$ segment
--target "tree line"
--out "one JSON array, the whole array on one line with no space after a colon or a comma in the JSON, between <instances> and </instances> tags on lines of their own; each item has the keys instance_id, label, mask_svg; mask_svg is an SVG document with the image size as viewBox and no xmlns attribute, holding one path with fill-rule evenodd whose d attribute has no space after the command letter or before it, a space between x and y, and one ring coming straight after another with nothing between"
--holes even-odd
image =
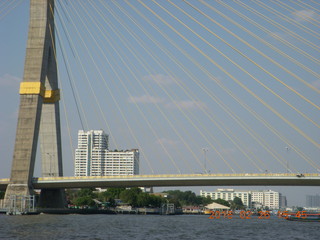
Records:
<instances>
[{"instance_id":1,"label":"tree line","mask_svg":"<svg viewBox=\"0 0 320 240\"><path fill-rule=\"evenodd\" d=\"M121 202L125 203L134 207L161 207L162 204L167 203L174 203L176 207L191 206L205 206L211 203L215 202L228 207L232 209L244 209L245 207L242 202L240 198L236 197L231 201L227 201L222 199L212 200L209 196L207 197L197 196L194 192L190 191L171 190L162 192L167 196L166 198L143 192L140 188L135 187L130 189L122 188L109 188L105 191L101 192L96 192L94 188L86 188L78 190L67 190L66 192L69 205L70 204L78 206L89 206L91 207L97 205L97 201L102 203L109 207L117 207L117 200L121 200ZM0 190L0 199L4 199L5 192Z\"/></svg>"},{"instance_id":2,"label":"tree line","mask_svg":"<svg viewBox=\"0 0 320 240\"><path fill-rule=\"evenodd\" d=\"M176 207L191 206L205 206L213 202L215 202L231 208L232 209L243 209L244 206L240 198L236 198L232 201L226 201L221 199L213 200L208 196L208 197L197 196L194 192L190 191L186 191L174 190L164 191L162 195L167 195L166 199L165 197L159 196L143 192L140 188L135 187L130 189L122 188L108 188L107 191L99 192L95 192L94 189L90 189L88 188L75 191L73 190L67 190L67 195L69 203L78 206L94 206L97 204L97 200L104 203L108 206L115 207L117 204L116 200L121 200L121 202L125 203L134 207L161 207L162 204L167 203L174 203Z\"/></svg>"}]
</instances>

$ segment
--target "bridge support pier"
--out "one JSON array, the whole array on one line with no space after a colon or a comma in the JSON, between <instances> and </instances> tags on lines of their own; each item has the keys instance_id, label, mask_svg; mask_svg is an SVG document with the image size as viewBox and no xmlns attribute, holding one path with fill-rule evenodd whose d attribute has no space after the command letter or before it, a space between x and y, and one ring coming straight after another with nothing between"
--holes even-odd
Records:
<instances>
[{"instance_id":1,"label":"bridge support pier","mask_svg":"<svg viewBox=\"0 0 320 240\"><path fill-rule=\"evenodd\" d=\"M42 159L42 176L47 177L62 176L61 132L60 127L59 102L60 98L58 84L54 30L54 0L30 0L30 19L27 45L23 80L20 86L20 103L18 121L11 173L10 182L7 188L5 196L5 208L10 207L12 196L29 196L34 194L32 183L39 133ZM40 197L40 204L45 207L52 206L61 208L65 206L65 193L61 190L58 189L54 190L44 190ZM20 210L24 206L17 206Z\"/></svg>"},{"instance_id":2,"label":"bridge support pier","mask_svg":"<svg viewBox=\"0 0 320 240\"><path fill-rule=\"evenodd\" d=\"M67 203L64 190L62 189L42 189L41 192L40 196L39 201L37 204L37 207L40 208L63 208L67 207Z\"/></svg>"}]
</instances>

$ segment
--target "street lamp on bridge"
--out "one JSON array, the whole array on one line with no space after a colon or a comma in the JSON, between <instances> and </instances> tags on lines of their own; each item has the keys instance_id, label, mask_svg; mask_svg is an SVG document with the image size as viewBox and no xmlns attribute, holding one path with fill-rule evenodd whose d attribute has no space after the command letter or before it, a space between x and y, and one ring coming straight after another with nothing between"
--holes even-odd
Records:
<instances>
[{"instance_id":1,"label":"street lamp on bridge","mask_svg":"<svg viewBox=\"0 0 320 240\"><path fill-rule=\"evenodd\" d=\"M202 148L204 155L204 165L205 173L207 174L208 173L206 167L206 154L208 150L207 148Z\"/></svg>"}]
</instances>

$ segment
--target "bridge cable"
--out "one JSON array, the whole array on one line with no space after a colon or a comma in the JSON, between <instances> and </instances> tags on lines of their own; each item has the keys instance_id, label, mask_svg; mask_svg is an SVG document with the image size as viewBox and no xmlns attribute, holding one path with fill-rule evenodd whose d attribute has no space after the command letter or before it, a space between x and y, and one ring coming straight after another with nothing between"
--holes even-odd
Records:
<instances>
[{"instance_id":1,"label":"bridge cable","mask_svg":"<svg viewBox=\"0 0 320 240\"><path fill-rule=\"evenodd\" d=\"M281 115L280 113L273 108L267 103L253 92L241 82L233 76L220 65L216 62L187 39L180 33L170 25L162 18L156 13L142 2L139 0L137 1L140 3L151 12L160 20L176 33L195 49L198 51L207 59L227 75L232 79L245 90L249 93L254 97L267 108L291 127L294 129L302 136L314 145L319 148L320 148L320 144L318 143L306 134L294 124ZM195 33L196 35L217 51L226 58L231 61L235 62L229 58L223 53L207 41L197 34ZM173 17L173 18L177 19L177 18L167 11L167 13ZM157 3L156 3L159 7L161 5ZM251 77L251 73L246 73L249 74ZM162 10L166 11L166 8ZM181 24L185 25L184 23ZM315 107L319 108L318 106Z\"/></svg>"},{"instance_id":2,"label":"bridge cable","mask_svg":"<svg viewBox=\"0 0 320 240\"><path fill-rule=\"evenodd\" d=\"M135 57L139 62L146 70L146 71L150 71L148 70L150 67L147 67L145 66L149 64L147 63L142 63L139 57L137 57L136 53L132 52L135 50L131 47L128 47L126 43L122 40L124 38L118 34L122 34L121 33L116 33L116 35L119 36L120 42L121 41L125 44L127 48ZM120 24L124 27L125 27L128 32L128 28L124 26L123 22L120 20L119 19L121 18L115 17ZM144 84L140 83L139 79L137 78L136 78L138 82L141 87L142 88L146 90L144 87ZM112 16L115 16L113 12L105 6L106 9L110 12ZM164 113L159 109L159 110L165 118L166 117ZM149 52L149 55L153 58L155 57ZM128 67L132 74L135 75L130 69L129 67ZM147 50L141 45L145 50L146 51L148 52L148 50ZM142 44L137 40L137 43ZM130 34L131 35L132 35L131 31ZM129 40L128 43L129 44L130 44ZM162 64L158 62L160 65ZM120 53L119 58L121 55ZM135 39L136 39L135 37L133 36ZM125 61L124 64L126 64ZM150 72L148 73L152 74ZM181 139L183 139L182 137ZM170 122L169 123L170 125Z\"/></svg>"},{"instance_id":3,"label":"bridge cable","mask_svg":"<svg viewBox=\"0 0 320 240\"><path fill-rule=\"evenodd\" d=\"M289 23L295 27L296 28L298 28L308 34L318 39L320 34L295 20L280 12L271 7L270 7L258 0L250 0L253 2L264 9L274 14L281 19ZM272 0L270 1L274 3ZM317 26L316 24L315 26Z\"/></svg>"},{"instance_id":4,"label":"bridge cable","mask_svg":"<svg viewBox=\"0 0 320 240\"><path fill-rule=\"evenodd\" d=\"M158 57L155 55L151 54L149 50L144 46L146 46L141 39L134 31L130 31L127 26L126 29L130 34L136 41L152 58L156 63L158 65L170 76L175 75L175 74L162 64ZM112 2L128 17L130 17L130 20L134 22L137 27L150 39L155 43L157 47L158 47L163 51L165 50L164 49L160 47L158 42L157 42L136 23L116 2ZM181 85L182 84L183 84L177 77L173 77L173 81L195 102L199 102L199 100L192 98ZM182 109L180 107L180 110L192 125L194 127L200 132L200 130L194 125L201 125L201 124L197 119L198 123L194 124L192 120L187 116L186 115ZM168 95L172 102L176 105L175 103L176 101L172 98L171 97L166 90L162 90ZM201 111L206 112L201 106L200 108ZM178 63L171 58L175 63L175 64L179 64ZM219 143L216 138L215 140L218 145ZM171 93L176 97L177 97L175 93ZM210 144L210 141L207 140L207 143ZM190 112L192 111L189 111L192 116L195 116ZM216 148L213 149L218 153ZM188 135L188 131L184 131L187 133ZM199 133L202 135L203 137L203 133ZM139 60L138 56L136 58ZM130 48L128 48L129 50L130 52ZM159 87L161 88L161 84ZM210 136L214 138L212 135ZM236 161L235 164L237 165ZM239 168L241 168L240 165ZM178 106L176 107L179 108Z\"/></svg>"},{"instance_id":5,"label":"bridge cable","mask_svg":"<svg viewBox=\"0 0 320 240\"><path fill-rule=\"evenodd\" d=\"M5 2L0 5L0 20L4 19L4 17L5 17L16 8L24 1L22 0L12 0L14 1L9 1ZM8 5L3 7L3 4L4 5L9 2L10 2L9 5ZM1 11L1 8L2 6L3 8Z\"/></svg>"},{"instance_id":6,"label":"bridge cable","mask_svg":"<svg viewBox=\"0 0 320 240\"><path fill-rule=\"evenodd\" d=\"M105 35L101 28L98 24L86 10L87 9L83 6L82 6L84 10L97 27L102 34L105 40L110 44L112 48L117 54L124 65L125 66L130 70L133 76L133 73L129 66L127 65L126 61L124 61L121 54L119 54L115 47L110 43L110 41ZM140 107L135 103L135 105L142 116L146 122L148 126L152 132L156 137L156 139L160 139L159 137L152 126L150 122L142 111ZM179 168L178 168L169 152L167 150L164 146L162 142L160 140L160 145L180 174L181 172ZM118 74L116 70L113 70L122 86L125 90L129 96L129 98L132 98L132 96L126 85L127 84L124 84L121 78ZM107 57L104 53L103 50L99 45L92 34L90 34L96 45L99 49L103 55L104 57L108 62L111 68L113 68ZM102 18L104 18L99 10L93 5L92 4L92 2L89 2L94 8L99 14ZM106 20L105 22L111 29L111 30L117 34L112 26ZM122 41L121 37L119 39ZM106 8L108 11L110 10Z\"/></svg>"},{"instance_id":7,"label":"bridge cable","mask_svg":"<svg viewBox=\"0 0 320 240\"><path fill-rule=\"evenodd\" d=\"M280 83L306 101L316 107L320 110L320 107L316 105L302 95L291 87L285 83L268 71L244 54L223 39L209 29L191 16L173 3L170 0L169 2L173 5L205 29L219 39L249 61L266 73ZM272 59L265 54L248 43L226 28L221 25L204 13L186 1L183 1L195 10L205 16L216 24L248 46L266 58L285 71L299 80L304 81L303 79L294 74ZM320 125L315 122L291 104L284 99L279 95L256 78L250 74L251 77L262 86L297 112L306 119L312 123L320 129ZM237 67L244 71L249 75L249 73L240 66L241 65L236 64ZM320 89L319 92L320 94Z\"/></svg>"},{"instance_id":8,"label":"bridge cable","mask_svg":"<svg viewBox=\"0 0 320 240\"><path fill-rule=\"evenodd\" d=\"M105 124L106 125L112 140L117 149L118 147L116 146L118 146L116 141L111 131L110 132L110 127L104 115L102 112L101 106L89 80L89 77L82 62L78 52L76 50L75 52L76 56L75 56L78 63L79 63L83 73L84 73L85 79L86 80L92 94L96 102L100 112ZM69 37L70 41L70 42L74 49L75 50L74 44L69 32L67 30L66 32ZM77 31L78 34L81 39L81 35L79 35L79 32L75 26L72 20L72 18L69 19L71 19L71 22ZM62 24L65 25L65 23L62 19ZM66 12L69 14L69 13L67 10ZM72 4L71 1L70 4ZM70 15L68 16L70 17Z\"/></svg>"},{"instance_id":9,"label":"bridge cable","mask_svg":"<svg viewBox=\"0 0 320 240\"><path fill-rule=\"evenodd\" d=\"M73 144L70 127L70 123L69 119L66 105L64 99L63 85L61 80L61 76L58 63L57 65L56 63L57 72L58 82L61 87L60 92L64 111L65 119L66 117L67 130L69 138L69 142L71 150L71 153L72 159L76 159L75 158L73 150L74 149ZM56 62L57 63L58 62L57 57L56 46L54 40L56 38L54 38L51 25L49 25L49 28L51 40L53 48L53 54ZM55 22L54 23L54 27L55 31L57 34L57 39L60 46L62 46L59 35L58 30L56 27ZM50 5L50 10L52 15L54 15L51 3Z\"/></svg>"},{"instance_id":10,"label":"bridge cable","mask_svg":"<svg viewBox=\"0 0 320 240\"><path fill-rule=\"evenodd\" d=\"M118 102L117 102L112 93L112 92L108 86L106 81L101 72L97 64L88 48L83 39L79 33L78 29L76 29L80 38L88 53L90 58L96 69L100 77L103 81L115 103L129 130L132 136L139 147L141 150L141 147L132 130L126 118L125 117L123 112L119 106ZM84 26L85 26L88 33L91 34L85 23L83 22L82 18L79 17L79 14L77 10L75 10L75 12ZM72 24L76 27L72 21ZM144 152L142 152L142 155L144 155ZM145 159L148 161L148 158ZM151 170L153 171L152 167ZM72 5L74 4L72 3L71 3Z\"/></svg>"},{"instance_id":11,"label":"bridge cable","mask_svg":"<svg viewBox=\"0 0 320 240\"><path fill-rule=\"evenodd\" d=\"M159 88L160 86L162 89L167 95L179 110L187 119L193 127L197 130L210 146L210 147L214 149L215 151L219 156L226 164L229 168L230 169L234 172L234 170L231 166L225 159L221 154L216 148L208 139L198 127L186 114L172 97L160 84ZM237 165L241 170L241 166L240 166L235 162L234 161L235 165ZM126 3L132 6L127 0ZM201 107L200 107L201 110L205 112L203 108L202 110ZM178 84L177 80L176 83ZM213 137L213 135L210 136ZM181 88L181 85L180 86Z\"/></svg>"},{"instance_id":12,"label":"bridge cable","mask_svg":"<svg viewBox=\"0 0 320 240\"><path fill-rule=\"evenodd\" d=\"M299 41L307 45L312 48L316 51L320 51L318 46L304 38L296 33L292 31L280 24L271 19L272 18L267 17L263 14L262 14L258 11L250 7L246 4L242 2L234 1L234 0L232 1L244 8L256 15L265 20L269 23L281 30L285 32ZM318 60L317 62L319 62Z\"/></svg>"},{"instance_id":13,"label":"bridge cable","mask_svg":"<svg viewBox=\"0 0 320 240\"><path fill-rule=\"evenodd\" d=\"M293 16L303 19L303 21L305 21L317 27L319 27L320 26L316 24L317 23L319 24L320 22L316 19L309 16L300 10L298 10L281 1L277 0L273 1L274 0L269 0L278 6L284 9L285 9L290 12ZM303 16L299 16L297 15L298 13L302 15ZM299 23L299 20L296 19L295 21ZM298 6L302 6L299 4L295 2ZM310 11L310 9L306 9L306 11ZM288 18L291 19L292 21L292 18ZM303 24L300 25L304 26ZM314 12L313 10L312 12ZM316 23L314 23L315 21Z\"/></svg>"},{"instance_id":14,"label":"bridge cable","mask_svg":"<svg viewBox=\"0 0 320 240\"><path fill-rule=\"evenodd\" d=\"M107 121L106 120L103 113L102 114L102 110L100 104L98 104L99 108L101 114L103 119L104 119L105 123L106 124L108 129L109 129L109 135L112 136L113 136ZM91 88L93 93L94 93L93 89L91 85L90 81L88 81L88 77L84 67L83 66L82 62L79 61L81 66L82 66L82 69L84 73L87 77L87 79L86 77L88 83L89 83L90 88ZM119 149L116 141L113 137L111 138L113 139L116 149ZM69 14L69 16L70 18L72 22L74 27L76 27L76 26L73 22L71 17L70 16ZM81 36L77 28L78 35L80 36L81 39ZM98 102L97 99L98 100L96 96L95 97L95 93L94 95L96 100L96 102ZM77 52L76 55L77 53L77 58L79 58L79 54ZM82 39L83 44L85 44L85 43ZM96 113L97 115L97 112Z\"/></svg>"},{"instance_id":15,"label":"bridge cable","mask_svg":"<svg viewBox=\"0 0 320 240\"><path fill-rule=\"evenodd\" d=\"M307 58L313 62L317 64L320 64L320 61L316 58L315 58L303 50L294 45L285 39L277 35L273 32L262 26L255 21L251 19L245 15L236 10L224 2L218 1L217 3L223 6L231 11L241 18L255 26L267 34L271 37L284 44L293 50L297 52Z\"/></svg>"},{"instance_id":16,"label":"bridge cable","mask_svg":"<svg viewBox=\"0 0 320 240\"><path fill-rule=\"evenodd\" d=\"M232 19L216 9L207 3L202 0L200 0L200 2L227 20L235 25L261 42L286 58L295 64L299 66L311 74L318 78L320 78L320 74L317 73L312 70L295 59L291 57L282 51L278 48L269 43L262 38L250 31L246 28L242 26ZM286 68L282 65L271 58L269 57L258 49L252 46L247 42L242 39L235 34L234 34L229 30L225 30L229 33L240 40L242 42L246 44L246 45L254 50L285 71L293 76L308 87L317 92L318 93L320 93L320 90L318 89L314 86L291 72ZM206 15L206 16L210 21L214 21L212 18ZM220 24L218 25L220 26L224 29L223 25Z\"/></svg>"},{"instance_id":17,"label":"bridge cable","mask_svg":"<svg viewBox=\"0 0 320 240\"><path fill-rule=\"evenodd\" d=\"M166 51L166 49L159 44L155 39L151 39L152 37L147 33L139 26L134 22L140 29L146 35L167 55L173 61L189 76L192 81L196 81L196 77L186 69L175 59L174 58L170 52ZM227 136L232 142L233 140L228 135L225 130L222 129L221 125L218 124L208 113L206 109L201 108L200 110L224 133L224 135ZM193 91L189 91L183 86L183 82L179 81L178 78L174 78L178 80L175 81L179 86L186 94L187 95L196 102L200 101L194 96L190 96L193 95L192 92ZM238 143L233 142L239 149L242 153L247 154L242 151L242 149L236 144ZM138 38L140 36L135 36L139 39L137 41L139 44L142 40ZM157 64L162 65L158 59ZM146 22L148 19L144 18ZM157 57L155 56L151 56L155 58ZM169 73L170 76L173 73ZM209 130L207 134L210 134ZM164 69L166 72L169 71ZM124 11L123 13L127 15ZM149 24L151 24L152 25L153 24L149 22ZM152 27L156 28L154 25ZM121 8L120 6L117 7ZM133 10L137 11L136 9ZM130 19L133 21L135 20ZM131 34L134 34L134 30L133 33ZM164 33L159 32L162 34ZM193 115L192 113L189 114ZM176 46L175 46L175 47L179 48ZM216 143L219 144L219 142Z\"/></svg>"},{"instance_id":18,"label":"bridge cable","mask_svg":"<svg viewBox=\"0 0 320 240\"><path fill-rule=\"evenodd\" d=\"M69 81L73 96L77 109L78 115L81 123L82 129L83 130L89 130L89 127L88 120L85 113L84 109L83 104L80 97L79 92L72 69L69 58L68 59L68 54L64 54L67 52L65 48L61 53L63 58L68 76ZM63 19L59 11L57 11L57 14L60 20L62 29L65 37L66 37L68 45L72 53L74 58L75 58L75 51L72 44L71 43L69 36L67 32L66 25L62 23ZM63 14L67 19L68 17L65 11L63 6L61 5L59 1L58 2ZM82 114L85 124L85 128L84 126L81 115ZM64 48L64 45L62 43L61 48ZM79 106L80 106L81 113L80 113L78 105Z\"/></svg>"},{"instance_id":19,"label":"bridge cable","mask_svg":"<svg viewBox=\"0 0 320 240\"><path fill-rule=\"evenodd\" d=\"M320 5L320 3L316 1L312 0L309 0L315 4ZM318 9L311 6L311 5L307 5L311 7L309 8L313 8L313 9L318 11ZM302 3L302 2L298 0L298 1Z\"/></svg>"},{"instance_id":20,"label":"bridge cable","mask_svg":"<svg viewBox=\"0 0 320 240\"><path fill-rule=\"evenodd\" d=\"M293 63L297 65L314 76L320 79L320 75L298 61L294 58L289 56L289 55L282 51L278 48L266 41L262 38L250 31L246 28L236 22L229 17L224 14L205 2L204 1L200 1L201 3L205 5L216 13L223 17L225 19L238 27L242 30L249 34L249 35L253 37L276 52L283 56ZM320 93L320 90L311 84L300 78L299 79L300 81L308 87L317 92L318 93Z\"/></svg>"},{"instance_id":21,"label":"bridge cable","mask_svg":"<svg viewBox=\"0 0 320 240\"><path fill-rule=\"evenodd\" d=\"M186 52L181 51L182 50L178 47L180 46L175 45L176 48L177 46L177 49L182 52L185 56L201 69L204 71L205 71L201 65L199 67L199 64L192 59L191 60L189 56L188 56ZM219 81L216 83L231 95L229 96L231 96L237 100L241 105L241 100L235 98L236 97L231 94L233 93L228 92L224 87L220 85L220 81ZM272 129L272 126L268 126L267 124L260 120L263 120L263 118L259 118L261 119L258 121L260 121L267 127ZM158 30L160 34L164 36L164 34L158 29L157 28L157 27L153 25L153 27ZM246 108L249 112L250 110L250 109L242 104L242 106ZM146 18L143 19L148 22L148 19ZM211 76L212 80L213 79L215 78ZM169 42L170 40L166 38ZM172 43L172 40L171 43L172 44L174 45L174 43ZM209 73L208 76L210 76ZM263 145L262 145L263 147L265 146ZM150 25L150 22L149 23ZM231 116L232 118L232 115ZM283 166L283 163L282 164Z\"/></svg>"},{"instance_id":22,"label":"bridge cable","mask_svg":"<svg viewBox=\"0 0 320 240\"><path fill-rule=\"evenodd\" d=\"M290 2L299 6L307 10L311 9L310 8L314 10L316 14L319 16L320 14L319 14L320 12L320 10L314 7L313 6L306 3L300 0L294 0L296 1L289 0ZM310 1L312 2L319 5L319 3L318 2L314 2L313 0ZM305 7L301 6L303 5L307 6ZM302 4L298 4L298 2L300 3ZM319 12L319 13L316 13L317 12ZM313 20L315 20L314 18Z\"/></svg>"},{"instance_id":23,"label":"bridge cable","mask_svg":"<svg viewBox=\"0 0 320 240\"><path fill-rule=\"evenodd\" d=\"M85 129L84 126L83 121L81 116L78 102L80 102L81 107L82 105L80 100L78 101L76 96L75 93L75 85L73 77L71 72L70 71L70 67L68 63L66 58L65 51L61 51L62 57L64 64L65 67L66 65L67 77L68 75L68 80L71 90L72 94L76 107L78 116L83 130ZM88 126L87 121L84 114L84 116L87 128L88 130ZM58 11L57 10L57 14L61 22L61 18ZM67 37L67 41L69 44L70 47L70 41ZM63 28L64 32L66 31L63 25L62 26L62 30ZM60 45L63 49L63 45L60 44ZM61 43L60 39L59 38L59 43Z\"/></svg>"}]
</instances>

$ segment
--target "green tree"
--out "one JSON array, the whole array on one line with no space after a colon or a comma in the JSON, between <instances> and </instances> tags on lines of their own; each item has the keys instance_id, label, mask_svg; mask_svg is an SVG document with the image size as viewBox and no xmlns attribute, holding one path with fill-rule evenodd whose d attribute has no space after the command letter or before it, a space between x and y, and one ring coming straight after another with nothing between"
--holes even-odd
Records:
<instances>
[{"instance_id":1,"label":"green tree","mask_svg":"<svg viewBox=\"0 0 320 240\"><path fill-rule=\"evenodd\" d=\"M208 196L209 197L196 196L196 194L195 193L191 191L187 191L183 192L179 190L169 190L171 191L166 191L164 192L168 194L168 200L172 203L178 204L179 201L179 206L184 206L191 205L196 206L207 205L213 202L213 200Z\"/></svg>"},{"instance_id":2,"label":"green tree","mask_svg":"<svg viewBox=\"0 0 320 240\"><path fill-rule=\"evenodd\" d=\"M230 201L230 208L234 210L235 209L243 209L245 208L241 199L242 198L236 197L232 200L234 201Z\"/></svg>"},{"instance_id":3,"label":"green tree","mask_svg":"<svg viewBox=\"0 0 320 240\"><path fill-rule=\"evenodd\" d=\"M143 191L139 188L134 187L136 188L126 189L120 192L119 197L122 201L134 207L160 207L161 203L165 201L162 197L151 195L147 193L141 192Z\"/></svg>"},{"instance_id":4,"label":"green tree","mask_svg":"<svg viewBox=\"0 0 320 240\"><path fill-rule=\"evenodd\" d=\"M77 197L81 197L88 196L93 197L91 198L97 197L97 193L96 195L93 191L95 189L89 188L84 188L80 190L77 192Z\"/></svg>"},{"instance_id":5,"label":"green tree","mask_svg":"<svg viewBox=\"0 0 320 240\"><path fill-rule=\"evenodd\" d=\"M137 201L138 195L143 191L139 188L130 188L132 189L127 189L121 192L120 194L120 198L123 202L127 203L132 206L134 207L138 206L138 202Z\"/></svg>"},{"instance_id":6,"label":"green tree","mask_svg":"<svg viewBox=\"0 0 320 240\"><path fill-rule=\"evenodd\" d=\"M125 190L127 189L123 188L108 188L107 191L100 192L98 195L98 199L103 202L111 201L109 200L112 199L113 199L113 201L120 198L120 193Z\"/></svg>"},{"instance_id":7,"label":"green tree","mask_svg":"<svg viewBox=\"0 0 320 240\"><path fill-rule=\"evenodd\" d=\"M151 199L150 195L147 193L139 193L137 196L137 206L140 207L146 207L150 205Z\"/></svg>"},{"instance_id":8,"label":"green tree","mask_svg":"<svg viewBox=\"0 0 320 240\"><path fill-rule=\"evenodd\" d=\"M212 200L210 196L206 196L208 197L201 197L202 199L202 205L206 206L207 205L212 203L213 202L215 201L213 200Z\"/></svg>"},{"instance_id":9,"label":"green tree","mask_svg":"<svg viewBox=\"0 0 320 240\"><path fill-rule=\"evenodd\" d=\"M166 202L166 199L162 198L163 197L152 195L148 195L150 196L150 200L149 205L151 207L161 207L162 203Z\"/></svg>"},{"instance_id":10,"label":"green tree","mask_svg":"<svg viewBox=\"0 0 320 240\"><path fill-rule=\"evenodd\" d=\"M93 197L91 197L87 195L88 196L82 196L77 198L74 202L75 205L80 206L95 206L95 204L96 204L92 198Z\"/></svg>"},{"instance_id":11,"label":"green tree","mask_svg":"<svg viewBox=\"0 0 320 240\"><path fill-rule=\"evenodd\" d=\"M106 192L106 194L110 194L110 198L111 197L115 199L119 199L120 197L120 193L125 190L127 189L124 188L108 188Z\"/></svg>"},{"instance_id":12,"label":"green tree","mask_svg":"<svg viewBox=\"0 0 320 240\"><path fill-rule=\"evenodd\" d=\"M230 203L227 201L220 198L217 199L212 201L222 205L230 207Z\"/></svg>"},{"instance_id":13,"label":"green tree","mask_svg":"<svg viewBox=\"0 0 320 240\"><path fill-rule=\"evenodd\" d=\"M179 190L171 190L165 192L169 195L168 198L171 203L175 203L179 202L179 205L183 206L190 205L195 205L197 206L203 204L203 199L195 194L194 192L189 191L183 192Z\"/></svg>"},{"instance_id":14,"label":"green tree","mask_svg":"<svg viewBox=\"0 0 320 240\"><path fill-rule=\"evenodd\" d=\"M94 193L92 188L84 188L74 193L73 194L73 198L71 201L74 205L81 206L93 206L96 204L93 199L97 198L99 196L95 193Z\"/></svg>"},{"instance_id":15,"label":"green tree","mask_svg":"<svg viewBox=\"0 0 320 240\"><path fill-rule=\"evenodd\" d=\"M115 200L116 199L112 197L112 194L111 194L106 191L102 192L101 191L98 195L98 200L104 203L107 203L107 206L110 207L115 207L117 205Z\"/></svg>"}]
</instances>

